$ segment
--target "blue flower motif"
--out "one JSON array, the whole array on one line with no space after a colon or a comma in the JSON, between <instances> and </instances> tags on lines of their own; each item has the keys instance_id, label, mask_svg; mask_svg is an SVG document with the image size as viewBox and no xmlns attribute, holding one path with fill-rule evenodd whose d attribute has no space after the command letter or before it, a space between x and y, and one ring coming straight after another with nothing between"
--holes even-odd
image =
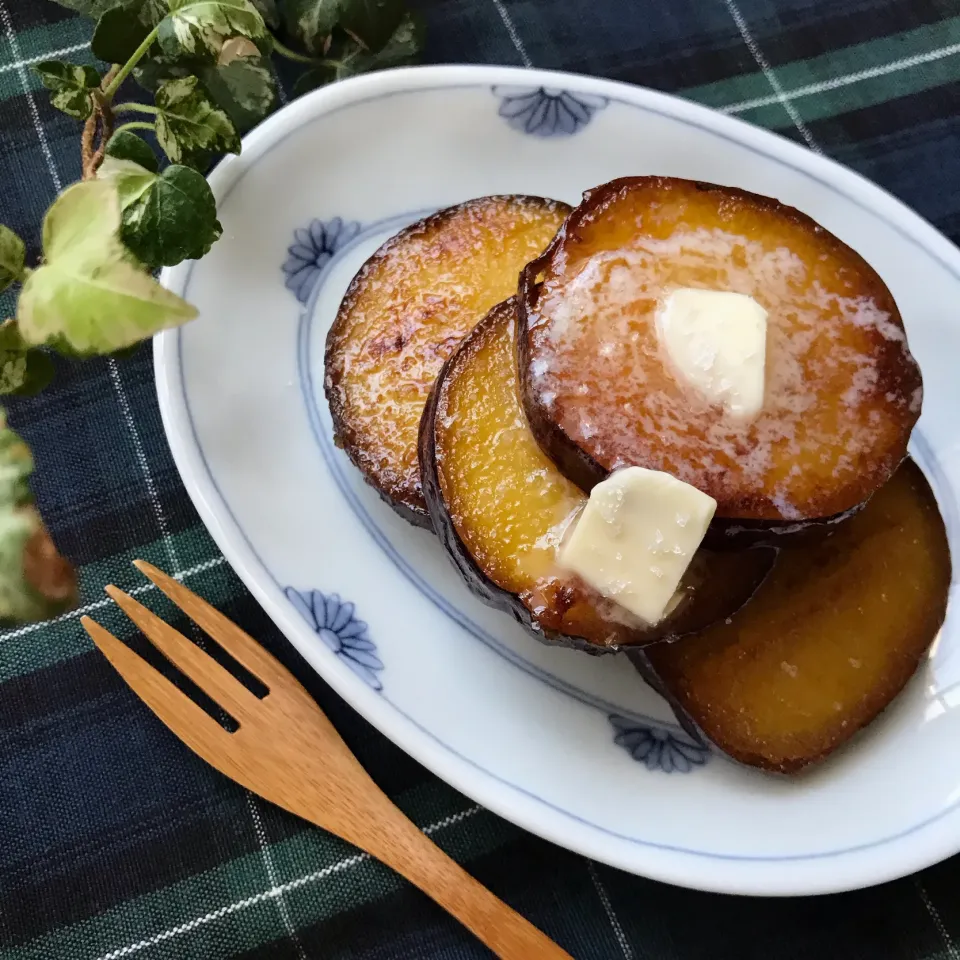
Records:
<instances>
[{"instance_id":1,"label":"blue flower motif","mask_svg":"<svg viewBox=\"0 0 960 960\"><path fill-rule=\"evenodd\" d=\"M354 618L354 604L342 601L338 594L325 595L316 590L306 592L287 587L284 592L293 605L333 653L340 657L350 668L376 691L382 690L382 683L377 673L385 668L376 653L376 646L367 636L367 623Z\"/></svg>"},{"instance_id":2,"label":"blue flower motif","mask_svg":"<svg viewBox=\"0 0 960 960\"><path fill-rule=\"evenodd\" d=\"M628 751L634 760L643 762L649 770L660 770L666 773L679 772L688 773L696 766L703 766L711 754L707 747L684 737L676 735L665 729L645 724L615 714L608 717L615 731L614 742Z\"/></svg>"},{"instance_id":3,"label":"blue flower motif","mask_svg":"<svg viewBox=\"0 0 960 960\"><path fill-rule=\"evenodd\" d=\"M498 114L506 120L511 127L524 133L541 137L572 136L589 123L595 112L607 106L609 101L606 97L541 87L534 88L494 87L492 92L502 100Z\"/></svg>"},{"instance_id":4,"label":"blue flower motif","mask_svg":"<svg viewBox=\"0 0 960 960\"><path fill-rule=\"evenodd\" d=\"M308 228L297 228L294 232L294 243L287 248L288 257L281 267L286 277L285 284L302 304L306 303L323 270L331 260L334 254L358 235L362 225L356 221L345 221L339 216L327 221L313 219Z\"/></svg>"}]
</instances>

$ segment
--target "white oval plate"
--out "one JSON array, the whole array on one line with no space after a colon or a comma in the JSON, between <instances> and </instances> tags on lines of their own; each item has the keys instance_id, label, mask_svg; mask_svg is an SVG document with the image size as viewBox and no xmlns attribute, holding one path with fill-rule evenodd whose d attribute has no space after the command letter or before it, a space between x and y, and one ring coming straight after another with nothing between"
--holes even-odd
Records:
<instances>
[{"instance_id":1,"label":"white oval plate","mask_svg":"<svg viewBox=\"0 0 960 960\"><path fill-rule=\"evenodd\" d=\"M638 874L706 890L771 895L823 893L878 883L918 869L960 850L960 639L954 610L929 661L891 708L850 746L819 769L791 780L762 775L695 748L623 657L595 658L542 646L471 596L431 535L408 526L381 503L331 442L331 424L322 392L323 339L351 276L382 241L422 213L488 193L530 193L576 202L584 189L624 174L667 174L733 185L776 197L808 213L864 255L884 277L899 302L926 384L925 407L912 449L936 491L954 545L960 533L955 506L960 460L955 423L960 397L954 357L960 356L960 251L896 200L855 174L780 138L682 100L612 82L540 71L484 67L427 67L377 74L334 85L290 104L247 137L240 157L227 159L211 176L225 233L205 259L165 271L164 283L200 307L200 320L156 340L156 376L167 435L185 484L217 543L262 605L312 666L366 718L439 776L490 809L548 840Z\"/></svg>"}]
</instances>

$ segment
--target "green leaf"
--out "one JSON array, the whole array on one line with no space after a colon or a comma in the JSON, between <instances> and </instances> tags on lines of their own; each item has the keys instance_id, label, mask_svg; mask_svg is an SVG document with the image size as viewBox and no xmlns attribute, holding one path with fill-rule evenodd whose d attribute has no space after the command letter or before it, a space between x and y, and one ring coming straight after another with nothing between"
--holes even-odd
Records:
<instances>
[{"instance_id":1,"label":"green leaf","mask_svg":"<svg viewBox=\"0 0 960 960\"><path fill-rule=\"evenodd\" d=\"M0 622L7 624L43 619L63 612L77 604L77 580L75 570L58 553L33 503L28 481L33 469L33 459L28 448L19 437L7 427L5 414L0 411Z\"/></svg>"},{"instance_id":2,"label":"green leaf","mask_svg":"<svg viewBox=\"0 0 960 960\"><path fill-rule=\"evenodd\" d=\"M364 72L372 70L386 69L408 64L416 60L423 47L425 39L425 30L423 21L416 13L408 12L401 19L395 30L384 45L374 53L364 57Z\"/></svg>"},{"instance_id":3,"label":"green leaf","mask_svg":"<svg viewBox=\"0 0 960 960\"><path fill-rule=\"evenodd\" d=\"M34 395L45 388L54 377L54 364L49 355L37 349L31 349L22 338L16 321L11 319L0 325L0 394Z\"/></svg>"},{"instance_id":4,"label":"green leaf","mask_svg":"<svg viewBox=\"0 0 960 960\"><path fill-rule=\"evenodd\" d=\"M81 355L108 353L129 346L166 328L181 324L196 315L196 309L155 282L149 274L130 263L127 251L117 236L121 223L119 194L114 178L106 177L74 184L59 196L46 214L43 227L44 264L28 276L18 301L17 320L26 343L62 345Z\"/></svg>"},{"instance_id":5,"label":"green leaf","mask_svg":"<svg viewBox=\"0 0 960 960\"><path fill-rule=\"evenodd\" d=\"M265 37L267 30L263 19L255 6L248 0L170 0L170 12L160 24L159 41L162 49L167 55L174 56L184 55L189 56L206 55L210 58L217 57L225 41L231 37L242 36L254 40Z\"/></svg>"},{"instance_id":6,"label":"green leaf","mask_svg":"<svg viewBox=\"0 0 960 960\"><path fill-rule=\"evenodd\" d=\"M377 52L386 45L402 22L406 11L403 0L342 0L342 9L338 23L339 27L359 41L371 52Z\"/></svg>"},{"instance_id":7,"label":"green leaf","mask_svg":"<svg viewBox=\"0 0 960 960\"><path fill-rule=\"evenodd\" d=\"M202 67L200 71L200 79L216 104L225 110L239 133L245 133L272 111L278 99L277 83L269 58L262 56L258 48L245 38L233 38L225 43L216 64Z\"/></svg>"},{"instance_id":8,"label":"green leaf","mask_svg":"<svg viewBox=\"0 0 960 960\"><path fill-rule=\"evenodd\" d=\"M166 17L170 10L170 6L167 0L131 0L134 6L138 9L141 20L152 28L157 26Z\"/></svg>"},{"instance_id":9,"label":"green leaf","mask_svg":"<svg viewBox=\"0 0 960 960\"><path fill-rule=\"evenodd\" d=\"M24 274L25 252L25 246L23 240L12 230L4 225L0 224L0 292L6 289L13 283L22 279Z\"/></svg>"},{"instance_id":10,"label":"green leaf","mask_svg":"<svg viewBox=\"0 0 960 960\"><path fill-rule=\"evenodd\" d=\"M216 213L216 204L212 191L203 176L191 168L180 165L167 166L158 176L141 167L135 172L130 161L108 161L97 176L114 176L118 179L122 213L121 238L126 246L142 264L149 268L174 265L186 259L198 259L206 254L222 232Z\"/></svg>"},{"instance_id":11,"label":"green leaf","mask_svg":"<svg viewBox=\"0 0 960 960\"><path fill-rule=\"evenodd\" d=\"M343 78L339 76L336 67L332 65L320 65L309 69L299 76L293 85L292 92L295 98L303 95L311 91Z\"/></svg>"},{"instance_id":12,"label":"green leaf","mask_svg":"<svg viewBox=\"0 0 960 960\"><path fill-rule=\"evenodd\" d=\"M134 161L106 156L97 173L98 179L111 180L115 186L120 205L121 214L126 207L137 200L152 184L157 178L157 174L142 166Z\"/></svg>"},{"instance_id":13,"label":"green leaf","mask_svg":"<svg viewBox=\"0 0 960 960\"><path fill-rule=\"evenodd\" d=\"M327 42L340 17L345 0L284 0L283 13L286 30L305 50L315 55L325 55Z\"/></svg>"},{"instance_id":14,"label":"green leaf","mask_svg":"<svg viewBox=\"0 0 960 960\"><path fill-rule=\"evenodd\" d=\"M188 61L182 58L170 57L159 55L146 57L134 68L133 75L135 79L142 87L150 92L155 93L160 84L166 80L183 78L192 75L195 71Z\"/></svg>"},{"instance_id":15,"label":"green leaf","mask_svg":"<svg viewBox=\"0 0 960 960\"><path fill-rule=\"evenodd\" d=\"M106 145L105 150L106 157L131 161L152 172L156 172L158 168L158 160L149 144L130 130L120 130L112 135Z\"/></svg>"},{"instance_id":16,"label":"green leaf","mask_svg":"<svg viewBox=\"0 0 960 960\"><path fill-rule=\"evenodd\" d=\"M138 5L123 4L105 11L97 23L91 42L91 52L99 59L109 63L126 63L150 33L151 25L142 19Z\"/></svg>"},{"instance_id":17,"label":"green leaf","mask_svg":"<svg viewBox=\"0 0 960 960\"><path fill-rule=\"evenodd\" d=\"M332 49L325 63L309 70L298 78L293 89L294 96L298 96L311 90L338 80L379 69L385 69L412 62L420 51L423 41L423 30L421 21L413 13L407 13L385 45L375 53L366 52L353 38L337 45L337 49Z\"/></svg>"},{"instance_id":18,"label":"green leaf","mask_svg":"<svg viewBox=\"0 0 960 960\"><path fill-rule=\"evenodd\" d=\"M156 136L161 147L172 163L183 163L201 170L206 169L215 154L226 152L240 153L240 141L235 128L227 114L216 106L199 84L198 77L188 77L163 82L158 88L155 102L159 112L156 118Z\"/></svg>"},{"instance_id":19,"label":"green leaf","mask_svg":"<svg viewBox=\"0 0 960 960\"><path fill-rule=\"evenodd\" d=\"M116 4L116 0L54 0L61 6L93 19L97 19L108 9L112 7Z\"/></svg>"},{"instance_id":20,"label":"green leaf","mask_svg":"<svg viewBox=\"0 0 960 960\"><path fill-rule=\"evenodd\" d=\"M82 120L87 118L93 111L92 92L102 82L99 73L90 65L79 66L60 61L51 60L36 64L32 67L38 74L45 87L51 91L51 102L56 108L69 115Z\"/></svg>"},{"instance_id":21,"label":"green leaf","mask_svg":"<svg viewBox=\"0 0 960 960\"><path fill-rule=\"evenodd\" d=\"M280 19L277 7L276 0L251 0L267 26L274 29L278 28L280 24Z\"/></svg>"}]
</instances>

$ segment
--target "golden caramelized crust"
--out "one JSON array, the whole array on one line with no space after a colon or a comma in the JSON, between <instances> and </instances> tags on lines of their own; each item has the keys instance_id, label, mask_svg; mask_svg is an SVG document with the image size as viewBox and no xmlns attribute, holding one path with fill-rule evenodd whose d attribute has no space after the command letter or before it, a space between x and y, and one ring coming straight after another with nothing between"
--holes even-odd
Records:
<instances>
[{"instance_id":1,"label":"golden caramelized crust","mask_svg":"<svg viewBox=\"0 0 960 960\"><path fill-rule=\"evenodd\" d=\"M751 602L730 620L671 644L661 644L645 649L636 664L679 710L724 751L744 763L788 773L825 757L878 715L904 686L939 631L945 614L952 569L946 532L930 487L918 467L908 459L859 514L837 527L831 536L816 542L785 546L774 568Z\"/></svg>"},{"instance_id":2,"label":"golden caramelized crust","mask_svg":"<svg viewBox=\"0 0 960 960\"><path fill-rule=\"evenodd\" d=\"M644 177L618 180L588 192L544 256L527 267L521 282L522 329L518 339L526 411L539 441L567 475L587 489L615 467L632 464L669 472L718 500L717 518L794 523L843 513L863 502L891 476L905 455L907 440L921 410L921 376L908 348L901 318L888 288L862 258L806 216L775 201L738 190L670 178ZM736 419L674 376L659 344L654 319L657 306L672 290L684 287L729 291L753 296L768 312L764 407L754 420Z\"/></svg>"},{"instance_id":3,"label":"golden caramelized crust","mask_svg":"<svg viewBox=\"0 0 960 960\"><path fill-rule=\"evenodd\" d=\"M600 652L631 644L640 644L698 629L731 613L750 597L772 564L772 551L752 551L745 559L700 550L683 581L684 598L667 619L651 627L596 593L574 575L557 568L556 551L565 531L586 503L586 495L562 476L540 449L528 427L519 400L514 348L515 300L496 306L465 340L442 371L425 410L421 429L420 452L424 490L434 527L472 589L489 602L507 609L540 637Z\"/></svg>"},{"instance_id":4,"label":"golden caramelized crust","mask_svg":"<svg viewBox=\"0 0 960 960\"><path fill-rule=\"evenodd\" d=\"M425 401L439 370L464 335L482 318L490 307L515 291L519 270L546 247L570 209L566 204L535 197L504 196L479 198L442 211L407 228L386 243L369 259L351 283L326 341L325 390L334 423L334 439L381 495L409 520L424 525L427 520L417 463L417 430Z\"/></svg>"}]
</instances>

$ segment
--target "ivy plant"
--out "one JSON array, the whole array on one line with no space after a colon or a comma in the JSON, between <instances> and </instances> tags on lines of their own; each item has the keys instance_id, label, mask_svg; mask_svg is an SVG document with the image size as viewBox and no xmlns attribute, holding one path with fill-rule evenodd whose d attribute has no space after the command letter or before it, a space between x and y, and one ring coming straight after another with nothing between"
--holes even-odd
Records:
<instances>
[{"instance_id":1,"label":"ivy plant","mask_svg":"<svg viewBox=\"0 0 960 960\"><path fill-rule=\"evenodd\" d=\"M28 264L25 243L15 232L0 223L0 292L18 284L15 315L0 323L0 394L34 394L49 384L54 374L54 352L73 358L116 354L159 332L191 320L197 310L155 281L156 269L204 256L221 235L215 199L203 173L223 153L240 153L241 136L278 106L280 95L276 66L281 60L300 74L291 87L295 95L356 74L413 62L423 45L419 19L397 0L57 0L61 5L96 20L90 48L104 68L52 60L33 66L55 108L80 122L81 180L66 187L47 210L42 223L42 257ZM56 551L30 496L31 453L0 412L0 624L49 617L76 602L76 574Z\"/></svg>"}]
</instances>

